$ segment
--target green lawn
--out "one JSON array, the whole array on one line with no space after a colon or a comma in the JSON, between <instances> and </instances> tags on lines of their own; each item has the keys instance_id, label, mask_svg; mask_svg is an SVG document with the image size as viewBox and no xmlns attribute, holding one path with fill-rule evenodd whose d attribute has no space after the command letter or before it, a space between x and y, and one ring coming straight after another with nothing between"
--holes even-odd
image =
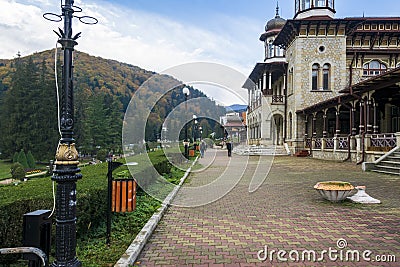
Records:
<instances>
[{"instance_id":1,"label":"green lawn","mask_svg":"<svg viewBox=\"0 0 400 267\"><path fill-rule=\"evenodd\" d=\"M107 171L107 163L81 167L83 178L77 182L78 197L77 252L79 259L83 262L83 266L113 266L125 251L137 234L153 214L160 206L160 202L139 189L137 196L137 202L136 211L129 213L113 214L111 246L109 248L105 243L105 224L106 196L107 181L106 177ZM12 240L19 240L22 233L22 214L26 212L25 206L29 206L30 210L41 209L51 209L52 204L51 185L51 177L33 179L14 185L0 185L0 211L4 210L2 214L13 213L17 214L12 222L5 218L0 217L0 241L3 233L14 232ZM139 163L133 170L143 174L148 164L144 154L130 157L130 160ZM165 176L170 182L178 184L185 171L173 168L170 173ZM152 163L157 164L166 160L162 151L148 153ZM15 207L14 202L23 203L29 203L29 205L19 205L19 211ZM113 174L126 170L127 166L122 166ZM12 230L9 226L11 222L15 226ZM7 165L3 161L0 166ZM15 266L25 266L23 265L11 265ZM4 231L7 227L9 231Z\"/></svg>"},{"instance_id":2,"label":"green lawn","mask_svg":"<svg viewBox=\"0 0 400 267\"><path fill-rule=\"evenodd\" d=\"M9 162L5 162L4 160L0 160L0 180L1 180L12 177L11 176L10 171L11 163Z\"/></svg>"}]
</instances>

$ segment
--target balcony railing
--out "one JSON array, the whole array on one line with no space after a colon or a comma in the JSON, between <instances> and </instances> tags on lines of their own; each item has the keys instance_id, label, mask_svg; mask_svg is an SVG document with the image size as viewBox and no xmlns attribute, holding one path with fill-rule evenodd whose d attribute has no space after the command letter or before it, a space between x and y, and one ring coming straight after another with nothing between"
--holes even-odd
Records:
<instances>
[{"instance_id":1,"label":"balcony railing","mask_svg":"<svg viewBox=\"0 0 400 267\"><path fill-rule=\"evenodd\" d=\"M307 148L311 148L312 144L312 139L310 138L308 138L304 141L306 142L305 147Z\"/></svg>"},{"instance_id":2,"label":"balcony railing","mask_svg":"<svg viewBox=\"0 0 400 267\"><path fill-rule=\"evenodd\" d=\"M334 149L334 138L325 138L326 146L327 149Z\"/></svg>"},{"instance_id":3,"label":"balcony railing","mask_svg":"<svg viewBox=\"0 0 400 267\"><path fill-rule=\"evenodd\" d=\"M318 138L316 138L315 141L315 149L321 149L322 147L322 139Z\"/></svg>"},{"instance_id":4,"label":"balcony railing","mask_svg":"<svg viewBox=\"0 0 400 267\"><path fill-rule=\"evenodd\" d=\"M341 149L348 149L349 146L348 137L338 137L338 148Z\"/></svg>"},{"instance_id":5,"label":"balcony railing","mask_svg":"<svg viewBox=\"0 0 400 267\"><path fill-rule=\"evenodd\" d=\"M371 137L371 146L376 147L392 147L392 148L396 147L396 137L394 133L387 133L383 134L373 134Z\"/></svg>"}]
</instances>

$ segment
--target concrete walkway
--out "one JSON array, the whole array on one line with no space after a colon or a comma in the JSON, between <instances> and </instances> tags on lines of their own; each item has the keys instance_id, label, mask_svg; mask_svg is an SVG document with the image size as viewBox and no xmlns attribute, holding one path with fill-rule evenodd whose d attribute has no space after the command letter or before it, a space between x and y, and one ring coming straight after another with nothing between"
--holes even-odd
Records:
<instances>
[{"instance_id":1,"label":"concrete walkway","mask_svg":"<svg viewBox=\"0 0 400 267\"><path fill-rule=\"evenodd\" d=\"M305 158L283 157L250 157L247 163L247 157L234 155L229 159L224 150L207 150L205 158L200 160L201 164L210 166L192 173L186 186L204 186L222 176L235 178L238 174L242 177L238 183L232 182L234 188L223 197L209 204L192 208L173 206L169 208L139 257L135 266L400 266L400 181L399 177L362 172L361 167L351 163L330 162ZM313 188L317 181L342 180L358 185L367 185L367 193L381 200L382 204L369 206L347 202L337 204L324 201ZM268 164L273 161L272 168L266 180L255 192L249 194L249 184L258 168L268 170ZM189 190L182 190L175 199L178 204L188 203L195 204L194 198L188 195ZM198 198L210 198L226 189L205 187L208 191ZM386 263L377 261L386 258ZM222 184L214 183L217 187Z\"/></svg>"}]
</instances>

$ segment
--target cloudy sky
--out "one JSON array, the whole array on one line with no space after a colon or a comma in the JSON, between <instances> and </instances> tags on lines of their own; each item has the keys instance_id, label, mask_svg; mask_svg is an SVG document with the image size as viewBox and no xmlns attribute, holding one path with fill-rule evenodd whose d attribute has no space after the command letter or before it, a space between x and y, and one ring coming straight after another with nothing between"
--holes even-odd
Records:
<instances>
[{"instance_id":1,"label":"cloudy sky","mask_svg":"<svg viewBox=\"0 0 400 267\"><path fill-rule=\"evenodd\" d=\"M267 21L275 16L276 0L110 0L106 1L76 0L75 4L83 9L83 13L75 13L97 17L99 24L90 26L74 21L73 28L75 32L82 31L82 36L76 49L93 55L129 63L150 70L159 72L184 63L203 62L219 63L237 70L247 77L257 61L261 61L263 57L263 45L258 39ZM23 56L38 51L54 48L57 38L53 31L63 24L43 20L42 14L46 12L60 13L60 0L0 0L0 58L13 58L19 50ZM400 0L336 0L336 17L369 16L400 16ZM279 0L281 17L292 18L294 14L294 0Z\"/></svg>"}]
</instances>

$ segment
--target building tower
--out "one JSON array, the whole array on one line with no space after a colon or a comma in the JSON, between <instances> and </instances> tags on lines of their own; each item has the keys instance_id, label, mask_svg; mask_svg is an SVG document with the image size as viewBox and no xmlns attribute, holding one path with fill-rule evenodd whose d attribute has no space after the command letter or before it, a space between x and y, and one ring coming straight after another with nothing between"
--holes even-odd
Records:
<instances>
[{"instance_id":1,"label":"building tower","mask_svg":"<svg viewBox=\"0 0 400 267\"><path fill-rule=\"evenodd\" d=\"M249 105L247 121L248 121L248 143L251 145L283 145L284 141L284 126L286 79L286 74L287 64L285 56L285 50L281 47L274 44L276 38L287 21L279 16L279 6L277 6L275 17L267 22L264 33L262 33L259 39L264 43L264 58L262 62L257 63L249 77L249 79L244 86L248 91L249 95Z\"/></svg>"},{"instance_id":2,"label":"building tower","mask_svg":"<svg viewBox=\"0 0 400 267\"><path fill-rule=\"evenodd\" d=\"M335 8L334 0L295 0L295 14L294 19L302 19L310 17L327 17L334 18L334 14L336 13Z\"/></svg>"},{"instance_id":3,"label":"building tower","mask_svg":"<svg viewBox=\"0 0 400 267\"><path fill-rule=\"evenodd\" d=\"M276 11L276 17L268 21L265 27L265 32L260 37L260 41L264 42L265 52L264 62L281 61L284 59L284 50L279 47L274 45L273 43L276 37L287 21L279 16L279 7L277 4Z\"/></svg>"},{"instance_id":4,"label":"building tower","mask_svg":"<svg viewBox=\"0 0 400 267\"><path fill-rule=\"evenodd\" d=\"M288 21L276 37L273 44L282 48L286 51L285 57L288 63L287 68L287 94L286 101L287 105L286 116L286 134L285 139L291 148L296 151L303 146L304 140L304 133L311 130L312 127L305 126L311 122L297 111L339 95L339 91L347 86L346 67L346 23L334 18L336 12L334 8L334 0L295 0L295 14L293 19ZM316 133L307 132L310 137Z\"/></svg>"}]
</instances>

